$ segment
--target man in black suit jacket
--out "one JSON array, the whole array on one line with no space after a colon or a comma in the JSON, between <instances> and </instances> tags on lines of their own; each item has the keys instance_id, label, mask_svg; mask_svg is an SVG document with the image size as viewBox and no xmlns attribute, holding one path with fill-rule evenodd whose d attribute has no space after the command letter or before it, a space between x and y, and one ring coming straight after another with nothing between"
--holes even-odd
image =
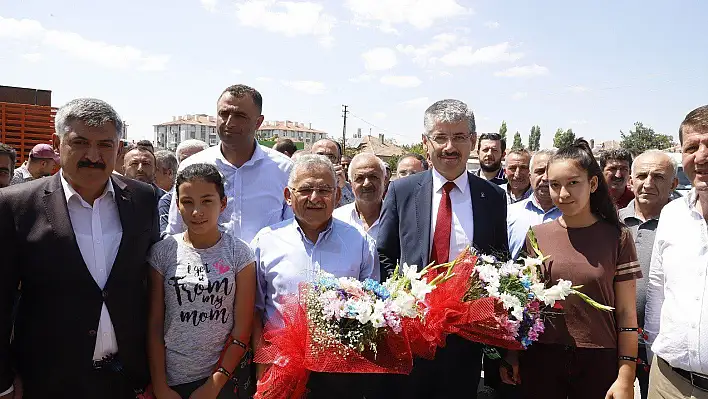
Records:
<instances>
[{"instance_id":1,"label":"man in black suit jacket","mask_svg":"<svg viewBox=\"0 0 708 399\"><path fill-rule=\"evenodd\" d=\"M62 169L55 176L0 190L0 251L3 255L0 270L0 398L13 397L9 389L23 387L24 398L97 398L122 399L135 398L149 383L145 336L147 316L146 284L148 249L159 237L155 190L149 185L112 174L118 151L122 122L111 106L100 100L78 99L70 102L57 112L54 145L59 150ZM22 293L14 326L14 340L10 342L14 293L19 285Z\"/></svg>"},{"instance_id":2,"label":"man in black suit jacket","mask_svg":"<svg viewBox=\"0 0 708 399\"><path fill-rule=\"evenodd\" d=\"M508 258L505 194L502 189L466 171L466 162L476 140L474 115L463 102L456 100L443 100L435 103L426 110L424 119L426 134L422 137L434 170L399 179L392 183L385 199L377 243L383 279L392 273L397 264L415 264L421 269L433 260L440 264L452 260L470 243L481 252ZM445 348L440 349L433 361L416 359L413 371L409 377L393 378L398 383L389 383L387 397L415 398L451 398L456 397L475 398L481 372L481 345L464 340L456 336L449 336Z\"/></svg>"}]
</instances>

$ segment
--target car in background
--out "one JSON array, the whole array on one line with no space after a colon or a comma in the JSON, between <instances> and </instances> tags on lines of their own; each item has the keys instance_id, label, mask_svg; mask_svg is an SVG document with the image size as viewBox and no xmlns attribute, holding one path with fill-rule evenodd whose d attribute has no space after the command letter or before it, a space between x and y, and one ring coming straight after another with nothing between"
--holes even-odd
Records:
<instances>
[{"instance_id":1,"label":"car in background","mask_svg":"<svg viewBox=\"0 0 708 399\"><path fill-rule=\"evenodd\" d=\"M688 177L685 173L683 169L682 162L682 153L667 153L678 165L677 177L679 181L677 186L676 191L685 196L692 188L691 182Z\"/></svg>"}]
</instances>

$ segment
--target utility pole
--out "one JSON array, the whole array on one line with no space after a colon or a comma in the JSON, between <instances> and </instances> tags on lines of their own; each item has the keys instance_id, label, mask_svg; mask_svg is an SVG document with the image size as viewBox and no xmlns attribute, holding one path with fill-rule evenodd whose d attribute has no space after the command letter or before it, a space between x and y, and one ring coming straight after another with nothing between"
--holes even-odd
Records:
<instances>
[{"instance_id":1,"label":"utility pole","mask_svg":"<svg viewBox=\"0 0 708 399\"><path fill-rule=\"evenodd\" d=\"M349 113L347 105L342 105L343 109L343 123L342 144L342 151L345 152L346 148L346 130L347 114Z\"/></svg>"}]
</instances>

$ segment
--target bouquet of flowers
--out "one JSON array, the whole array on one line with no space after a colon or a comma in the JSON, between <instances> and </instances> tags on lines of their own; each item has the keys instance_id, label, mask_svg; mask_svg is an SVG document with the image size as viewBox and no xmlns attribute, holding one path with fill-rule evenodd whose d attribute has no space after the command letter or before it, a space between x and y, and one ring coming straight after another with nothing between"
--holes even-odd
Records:
<instances>
[{"instance_id":1,"label":"bouquet of flowers","mask_svg":"<svg viewBox=\"0 0 708 399\"><path fill-rule=\"evenodd\" d=\"M598 303L579 290L582 286L573 286L571 281L559 279L555 285L548 286L544 279L542 266L546 259L540 251L532 234L531 237L532 246L536 256L523 258L518 261L501 261L493 256L477 254L474 250L469 249L463 252L455 262L474 263L474 269L468 280L468 288L462 300L469 303L469 323L462 327L460 335L470 340L508 349L524 349L536 341L544 331L544 314L552 308L562 308L558 302L572 295L578 295L590 305L602 311L612 311L613 308Z\"/></svg>"},{"instance_id":2,"label":"bouquet of flowers","mask_svg":"<svg viewBox=\"0 0 708 399\"><path fill-rule=\"evenodd\" d=\"M257 398L287 398L304 396L308 372L369 373L389 373L408 374L412 367L412 353L403 329L406 320L420 318L425 312L426 297L439 284L451 276L449 270L428 282L425 276L429 269L418 272L415 266L403 265L401 273L397 273L383 284L370 279L362 282L352 278L336 278L330 274L322 273L312 282L300 284L299 295L288 297L282 311L284 325L267 324L264 335L264 345L257 349L255 362L273 364L258 384Z\"/></svg>"}]
</instances>

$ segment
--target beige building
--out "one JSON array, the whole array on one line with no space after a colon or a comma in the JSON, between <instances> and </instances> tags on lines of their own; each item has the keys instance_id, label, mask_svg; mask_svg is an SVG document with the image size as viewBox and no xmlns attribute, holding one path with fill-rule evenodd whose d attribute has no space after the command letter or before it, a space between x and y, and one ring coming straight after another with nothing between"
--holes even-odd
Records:
<instances>
[{"instance_id":1,"label":"beige building","mask_svg":"<svg viewBox=\"0 0 708 399\"><path fill-rule=\"evenodd\" d=\"M311 123L306 127L304 123L289 121L264 121L258 131L257 136L259 140L271 140L275 138L288 138L294 141L303 142L306 149L317 141L321 139L327 138L327 133L323 131L317 130L312 128Z\"/></svg>"},{"instance_id":2,"label":"beige building","mask_svg":"<svg viewBox=\"0 0 708 399\"><path fill-rule=\"evenodd\" d=\"M164 148L175 151L180 142L189 139L199 139L211 146L217 145L220 141L216 129L216 117L203 114L192 114L194 115L173 116L171 121L159 124L154 126L154 143L157 148Z\"/></svg>"},{"instance_id":3,"label":"beige building","mask_svg":"<svg viewBox=\"0 0 708 399\"><path fill-rule=\"evenodd\" d=\"M385 141L385 137L382 133L377 137L370 135L366 135L362 137L356 137L361 134L359 133L352 139L347 140L346 144L348 148L350 147L355 149L357 153L366 152L372 153L382 159L383 161L388 162L393 157L402 155L406 153L404 149L394 144Z\"/></svg>"}]
</instances>

